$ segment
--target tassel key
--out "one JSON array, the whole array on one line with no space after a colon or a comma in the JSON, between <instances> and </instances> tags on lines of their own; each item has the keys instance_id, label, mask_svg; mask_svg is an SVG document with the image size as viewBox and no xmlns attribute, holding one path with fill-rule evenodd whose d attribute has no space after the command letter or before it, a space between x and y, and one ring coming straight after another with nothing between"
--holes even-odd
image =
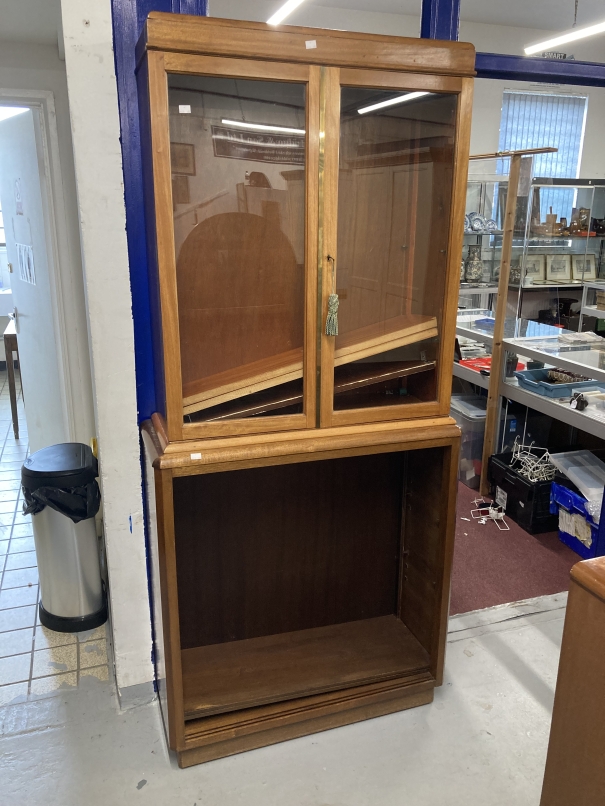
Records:
<instances>
[{"instance_id":1,"label":"tassel key","mask_svg":"<svg viewBox=\"0 0 605 806\"><path fill-rule=\"evenodd\" d=\"M328 310L326 322L326 327L325 331L328 336L338 336L338 317L339 299L338 295L334 293L329 295L328 302Z\"/></svg>"}]
</instances>

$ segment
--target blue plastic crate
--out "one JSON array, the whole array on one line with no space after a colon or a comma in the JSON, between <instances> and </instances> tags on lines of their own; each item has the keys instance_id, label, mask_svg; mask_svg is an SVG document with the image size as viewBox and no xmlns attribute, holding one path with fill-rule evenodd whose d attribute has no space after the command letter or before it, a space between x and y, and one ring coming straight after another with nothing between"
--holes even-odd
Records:
<instances>
[{"instance_id":1,"label":"blue plastic crate","mask_svg":"<svg viewBox=\"0 0 605 806\"><path fill-rule=\"evenodd\" d=\"M571 397L572 390L593 389L598 389L605 392L605 384L596 382L592 380L584 381L577 381L569 383L553 383L548 381L548 374L549 370L545 369L516 371L514 374L518 380L519 386L528 391L552 398Z\"/></svg>"},{"instance_id":2,"label":"blue plastic crate","mask_svg":"<svg viewBox=\"0 0 605 806\"><path fill-rule=\"evenodd\" d=\"M582 496L565 487L553 482L551 488L551 499L550 510L552 514L558 514L560 507L569 513L582 516L590 528L593 543L588 547L574 535L559 529L559 539L584 559L589 559L605 555L605 493L601 512L600 524L596 523L585 507L586 499Z\"/></svg>"}]
</instances>

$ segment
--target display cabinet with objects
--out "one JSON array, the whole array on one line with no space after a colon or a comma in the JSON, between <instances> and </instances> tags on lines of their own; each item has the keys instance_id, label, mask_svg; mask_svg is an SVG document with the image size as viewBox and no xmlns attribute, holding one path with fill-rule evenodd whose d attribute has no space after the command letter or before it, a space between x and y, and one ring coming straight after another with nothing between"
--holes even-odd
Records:
<instances>
[{"instance_id":1,"label":"display cabinet with objects","mask_svg":"<svg viewBox=\"0 0 605 806\"><path fill-rule=\"evenodd\" d=\"M463 44L151 13L138 46L138 70L147 175L146 186L158 410L143 427L154 599L157 681L170 744L183 766L432 701L434 687L442 682L453 542L459 431L449 413L475 50Z\"/></svg>"}]
</instances>

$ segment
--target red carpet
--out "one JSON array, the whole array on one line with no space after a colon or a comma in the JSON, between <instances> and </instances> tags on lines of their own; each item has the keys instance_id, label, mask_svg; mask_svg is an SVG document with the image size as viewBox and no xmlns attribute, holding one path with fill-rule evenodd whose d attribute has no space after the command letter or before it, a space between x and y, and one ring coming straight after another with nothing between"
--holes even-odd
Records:
<instances>
[{"instance_id":1,"label":"red carpet","mask_svg":"<svg viewBox=\"0 0 605 806\"><path fill-rule=\"evenodd\" d=\"M568 590L570 568L582 559L558 540L557 532L533 536L523 530L509 518L505 518L510 528L510 532L500 532L495 523L480 524L476 521L461 520L461 516L471 519L470 510L475 507L472 502L479 494L459 482L457 505L456 542L454 556L450 613L455 614L538 596L557 593Z\"/></svg>"}]
</instances>

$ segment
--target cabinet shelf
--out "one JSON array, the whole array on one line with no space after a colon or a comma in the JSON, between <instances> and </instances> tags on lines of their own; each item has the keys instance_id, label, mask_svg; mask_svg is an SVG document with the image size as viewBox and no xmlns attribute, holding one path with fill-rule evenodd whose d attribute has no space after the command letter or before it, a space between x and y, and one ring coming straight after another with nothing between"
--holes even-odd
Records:
<instances>
[{"instance_id":1,"label":"cabinet shelf","mask_svg":"<svg viewBox=\"0 0 605 806\"><path fill-rule=\"evenodd\" d=\"M345 365L336 370L334 391L337 396L363 388L435 369L437 362L401 361ZM209 422L261 415L268 412L301 405L303 401L302 385L297 381L258 393L250 400L237 400L223 405L218 412L216 410L201 412L195 420Z\"/></svg>"},{"instance_id":2,"label":"cabinet shelf","mask_svg":"<svg viewBox=\"0 0 605 806\"><path fill-rule=\"evenodd\" d=\"M184 385L184 414L190 414L228 402L232 400L299 379L303 377L303 350L300 348ZM410 314L389 319L373 325L353 330L336 338L334 365L339 366L430 338L438 335L437 321L435 317Z\"/></svg>"},{"instance_id":3,"label":"cabinet shelf","mask_svg":"<svg viewBox=\"0 0 605 806\"><path fill-rule=\"evenodd\" d=\"M186 720L222 713L359 685L429 672L430 662L428 654L404 624L394 615L227 643L182 650L184 706Z\"/></svg>"}]
</instances>

